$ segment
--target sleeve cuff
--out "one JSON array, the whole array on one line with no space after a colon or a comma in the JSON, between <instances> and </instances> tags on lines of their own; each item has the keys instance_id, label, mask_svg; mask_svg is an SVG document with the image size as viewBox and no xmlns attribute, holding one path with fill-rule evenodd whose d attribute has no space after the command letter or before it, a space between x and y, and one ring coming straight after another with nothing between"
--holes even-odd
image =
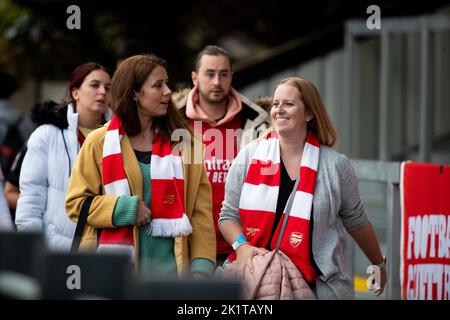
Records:
<instances>
[{"instance_id":1,"label":"sleeve cuff","mask_svg":"<svg viewBox=\"0 0 450 320\"><path fill-rule=\"evenodd\" d=\"M121 195L118 199L115 206L113 214L112 221L115 226L120 227L134 225L136 221L137 207L139 198L136 196Z\"/></svg>"},{"instance_id":2,"label":"sleeve cuff","mask_svg":"<svg viewBox=\"0 0 450 320\"><path fill-rule=\"evenodd\" d=\"M203 273L211 277L213 275L214 267L214 263L211 261L207 259L203 258L197 258L192 260L191 265L191 273Z\"/></svg>"}]
</instances>

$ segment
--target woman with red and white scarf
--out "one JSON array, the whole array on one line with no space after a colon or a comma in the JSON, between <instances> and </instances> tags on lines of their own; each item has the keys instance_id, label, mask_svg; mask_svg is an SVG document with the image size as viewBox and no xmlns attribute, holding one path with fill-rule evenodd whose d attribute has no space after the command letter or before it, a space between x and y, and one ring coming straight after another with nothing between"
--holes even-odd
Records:
<instances>
[{"instance_id":1,"label":"woman with red and white scarf","mask_svg":"<svg viewBox=\"0 0 450 320\"><path fill-rule=\"evenodd\" d=\"M310 81L293 76L279 82L274 93L271 111L272 129L267 136L241 150L230 169L226 183L224 200L219 223L222 234L235 250L228 258L228 262L235 261L243 269L253 270L252 258L256 255L267 254L267 250L275 250L289 197L294 197L279 249L290 258L319 299L345 299L354 298L354 289L351 271L351 257L346 252L348 245L345 230L350 234L372 263L380 266L381 272L380 288L376 292L381 295L386 281L386 269L376 236L365 212L358 190L355 172L348 158L332 149L336 141L336 134L317 89ZM297 189L292 190L299 179Z\"/></svg>"},{"instance_id":2,"label":"woman with red and white scarf","mask_svg":"<svg viewBox=\"0 0 450 320\"><path fill-rule=\"evenodd\" d=\"M189 271L196 276L202 277L211 275L215 264L215 235L211 213L212 207L211 190L202 161L193 162L194 152L184 151L200 145L193 140L179 144L171 138L177 128L192 138L192 133L187 124L178 114L172 102L165 62L154 55L137 55L127 59L120 64L113 77L111 85L111 103L114 113L112 120L87 137L73 170L66 201L66 209L71 219L77 220L84 200L93 197L79 250L95 249L99 252L119 252L129 254L143 275L153 276L183 276Z\"/></svg>"}]
</instances>

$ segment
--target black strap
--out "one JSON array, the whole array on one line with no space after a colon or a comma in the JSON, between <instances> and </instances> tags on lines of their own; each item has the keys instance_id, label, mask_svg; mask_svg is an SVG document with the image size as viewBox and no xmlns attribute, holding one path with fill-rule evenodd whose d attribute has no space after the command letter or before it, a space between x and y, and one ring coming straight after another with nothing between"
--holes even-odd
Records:
<instances>
[{"instance_id":1,"label":"black strap","mask_svg":"<svg viewBox=\"0 0 450 320\"><path fill-rule=\"evenodd\" d=\"M69 178L71 175L71 168L72 168L70 156L67 145L64 135L64 133L63 129L60 129L61 133L65 148L66 153L68 158L69 170Z\"/></svg>"},{"instance_id":2,"label":"black strap","mask_svg":"<svg viewBox=\"0 0 450 320\"><path fill-rule=\"evenodd\" d=\"M79 247L81 240L81 239L85 224L86 224L89 211L93 198L94 197L87 197L84 202L81 209L76 228L73 241L72 240L71 252L78 252Z\"/></svg>"},{"instance_id":3,"label":"black strap","mask_svg":"<svg viewBox=\"0 0 450 320\"><path fill-rule=\"evenodd\" d=\"M296 193L300 178L299 176L296 180L296 181L286 206L285 214L278 239L277 244L274 252L278 252L281 242L285 229L287 222L293 203Z\"/></svg>"}]
</instances>

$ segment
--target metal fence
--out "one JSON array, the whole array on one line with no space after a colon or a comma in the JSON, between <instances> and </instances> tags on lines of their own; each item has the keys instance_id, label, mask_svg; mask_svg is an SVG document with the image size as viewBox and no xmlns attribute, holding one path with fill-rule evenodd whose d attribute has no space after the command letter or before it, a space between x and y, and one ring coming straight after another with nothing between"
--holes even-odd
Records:
<instances>
[{"instance_id":1,"label":"metal fence","mask_svg":"<svg viewBox=\"0 0 450 320\"><path fill-rule=\"evenodd\" d=\"M343 124L342 141L352 141L352 119L357 107L352 104L352 94L355 84L359 79L354 78L354 61L357 55L356 48L357 39L363 37L372 37L380 39L379 89L378 128L378 159L387 160L391 158L389 146L394 124L389 121L394 106L392 100L393 82L393 36L401 34L405 35L416 33L420 34L420 76L419 93L420 107L418 128L419 132L419 161L430 161L432 152L432 130L433 126L431 114L433 110L430 101L433 92L430 86L430 79L433 71L432 66L433 58L431 48L432 38L439 32L450 31L450 18L446 16L423 16L407 18L383 18L381 29L368 30L365 20L350 20L346 22L345 33L344 58L344 92L342 96L343 100ZM343 145L345 154L352 156L352 145L348 143ZM447 73L448 69L437 69L438 73ZM445 92L440 92L441 96ZM401 125L396 122L396 126Z\"/></svg>"},{"instance_id":2,"label":"metal fence","mask_svg":"<svg viewBox=\"0 0 450 320\"><path fill-rule=\"evenodd\" d=\"M359 182L368 181L385 183L387 187L385 196L386 200L385 214L386 220L386 244L387 252L383 252L386 256L388 261L387 268L388 275L387 284L385 290L385 295L386 299L401 299L400 272L400 247L401 219L400 196L399 187L401 162L395 162L367 160L352 159L352 163L355 169Z\"/></svg>"}]
</instances>

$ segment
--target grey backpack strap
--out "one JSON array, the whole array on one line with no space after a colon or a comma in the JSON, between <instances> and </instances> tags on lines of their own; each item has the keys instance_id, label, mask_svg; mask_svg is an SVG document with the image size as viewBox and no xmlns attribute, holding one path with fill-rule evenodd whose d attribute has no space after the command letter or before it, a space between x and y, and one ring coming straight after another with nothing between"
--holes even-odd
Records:
<instances>
[{"instance_id":1,"label":"grey backpack strap","mask_svg":"<svg viewBox=\"0 0 450 320\"><path fill-rule=\"evenodd\" d=\"M297 189L299 182L300 178L301 177L297 178L294 186L290 196L287 203L285 213L285 217L284 217L280 232L275 250L275 252L278 252L281 242L285 229L287 222L293 203Z\"/></svg>"}]
</instances>

